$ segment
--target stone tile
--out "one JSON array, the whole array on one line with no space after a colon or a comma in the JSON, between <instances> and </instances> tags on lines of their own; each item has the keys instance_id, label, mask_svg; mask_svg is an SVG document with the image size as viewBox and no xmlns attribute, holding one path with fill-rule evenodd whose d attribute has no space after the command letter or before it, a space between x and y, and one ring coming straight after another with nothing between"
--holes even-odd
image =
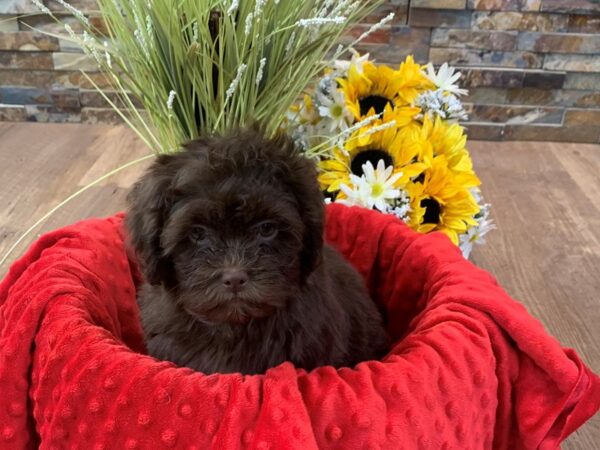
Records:
<instances>
[{"instance_id":1,"label":"stone tile","mask_svg":"<svg viewBox=\"0 0 600 450\"><path fill-rule=\"evenodd\" d=\"M111 107L99 92L95 90L80 90L80 102L82 107L105 108ZM113 92L108 91L104 93L113 101L118 101L117 95Z\"/></svg>"},{"instance_id":2,"label":"stone tile","mask_svg":"<svg viewBox=\"0 0 600 450\"><path fill-rule=\"evenodd\" d=\"M573 106L582 107L600 107L600 92L596 91L586 92L588 91L565 91L575 94L582 92L584 93L580 95L573 95L576 101L572 102Z\"/></svg>"},{"instance_id":3,"label":"stone tile","mask_svg":"<svg viewBox=\"0 0 600 450\"><path fill-rule=\"evenodd\" d=\"M68 24L73 30L75 32L79 34L83 32L82 26L76 18L68 16L61 17L61 23L58 23L49 16L44 14L39 14L37 15L20 17L20 29L23 31L30 31L32 27L38 30L54 34L66 34L66 32L63 24Z\"/></svg>"},{"instance_id":4,"label":"stone tile","mask_svg":"<svg viewBox=\"0 0 600 450\"><path fill-rule=\"evenodd\" d=\"M596 55L586 55L546 54L544 61L543 68L547 70L552 70L582 72L600 72L600 58Z\"/></svg>"},{"instance_id":5,"label":"stone tile","mask_svg":"<svg viewBox=\"0 0 600 450\"><path fill-rule=\"evenodd\" d=\"M0 14L19 14L34 13L40 10L29 0L2 0L0 3Z\"/></svg>"},{"instance_id":6,"label":"stone tile","mask_svg":"<svg viewBox=\"0 0 600 450\"><path fill-rule=\"evenodd\" d=\"M482 10L512 11L539 11L541 6L541 0L468 0L469 9Z\"/></svg>"},{"instance_id":7,"label":"stone tile","mask_svg":"<svg viewBox=\"0 0 600 450\"><path fill-rule=\"evenodd\" d=\"M600 127L580 126L573 126L569 127L563 126L541 125L506 125L503 139L510 140L539 141L572 142L585 143L596 143L600 138Z\"/></svg>"},{"instance_id":8,"label":"stone tile","mask_svg":"<svg viewBox=\"0 0 600 450\"><path fill-rule=\"evenodd\" d=\"M365 38L360 41L363 44L390 44L391 27L385 26L371 33ZM357 24L351 27L345 34L341 40L343 44L349 45L364 34L368 32L372 25Z\"/></svg>"},{"instance_id":9,"label":"stone tile","mask_svg":"<svg viewBox=\"0 0 600 450\"><path fill-rule=\"evenodd\" d=\"M593 54L600 53L600 35L586 34L546 33L524 32L519 35L518 42L518 49L522 50L546 53L572 53Z\"/></svg>"},{"instance_id":10,"label":"stone tile","mask_svg":"<svg viewBox=\"0 0 600 450\"><path fill-rule=\"evenodd\" d=\"M449 10L437 10L414 8L410 8L409 25L415 27L427 27L458 28L469 28L471 21L471 12L466 10L459 11Z\"/></svg>"},{"instance_id":11,"label":"stone tile","mask_svg":"<svg viewBox=\"0 0 600 450\"><path fill-rule=\"evenodd\" d=\"M468 94L464 99L464 102L469 102L475 104L501 104L506 103L507 95L507 89L484 87L477 88L471 89Z\"/></svg>"},{"instance_id":12,"label":"stone tile","mask_svg":"<svg viewBox=\"0 0 600 450\"><path fill-rule=\"evenodd\" d=\"M49 88L56 84L66 87L77 87L85 89L91 89L95 87L88 82L84 75L78 71L64 71L58 72L51 70L22 70L6 70L2 71L2 84L16 86L28 86L44 88ZM91 72L87 74L100 88L109 88L111 85L110 81L106 76L99 72Z\"/></svg>"},{"instance_id":13,"label":"stone tile","mask_svg":"<svg viewBox=\"0 0 600 450\"><path fill-rule=\"evenodd\" d=\"M568 109L565 114L565 126L583 125L587 125L595 127L600 128L600 109Z\"/></svg>"},{"instance_id":14,"label":"stone tile","mask_svg":"<svg viewBox=\"0 0 600 450\"><path fill-rule=\"evenodd\" d=\"M20 52L6 51L4 52L0 52L0 69L52 69L52 53L26 52Z\"/></svg>"},{"instance_id":15,"label":"stone tile","mask_svg":"<svg viewBox=\"0 0 600 450\"><path fill-rule=\"evenodd\" d=\"M491 50L501 50L506 51L515 49L517 40L517 32L489 31L482 30L478 31L463 29L446 29L440 28L432 31L431 45L437 47L467 48Z\"/></svg>"},{"instance_id":16,"label":"stone tile","mask_svg":"<svg viewBox=\"0 0 600 450\"><path fill-rule=\"evenodd\" d=\"M59 48L58 39L36 32L22 32L0 32L0 50L31 51L57 51Z\"/></svg>"},{"instance_id":17,"label":"stone tile","mask_svg":"<svg viewBox=\"0 0 600 450\"><path fill-rule=\"evenodd\" d=\"M441 64L445 62L456 65L477 66L488 65L495 66L525 68L541 68L543 60L541 56L530 52L506 52L482 51L471 49L461 49L431 48L429 56L430 61L435 64Z\"/></svg>"},{"instance_id":18,"label":"stone tile","mask_svg":"<svg viewBox=\"0 0 600 450\"><path fill-rule=\"evenodd\" d=\"M473 29L488 30L506 30L552 32L567 31L569 16L560 14L546 14L522 12L503 12L474 12L471 24Z\"/></svg>"},{"instance_id":19,"label":"stone tile","mask_svg":"<svg viewBox=\"0 0 600 450\"><path fill-rule=\"evenodd\" d=\"M555 100L555 95L551 90L533 88L527 87L529 88L513 89L508 89L506 97L507 103L513 104L534 105L553 105Z\"/></svg>"},{"instance_id":20,"label":"stone tile","mask_svg":"<svg viewBox=\"0 0 600 450\"><path fill-rule=\"evenodd\" d=\"M83 70L87 72L95 71L99 71L96 61L92 58L84 54L64 52L66 53L57 52L52 54L54 69L58 71L67 70Z\"/></svg>"},{"instance_id":21,"label":"stone tile","mask_svg":"<svg viewBox=\"0 0 600 450\"><path fill-rule=\"evenodd\" d=\"M68 0L68 3L77 9L85 13L93 12L99 10L96 0ZM62 12L66 12L68 11L65 7L55 0L46 0L46 5L51 11Z\"/></svg>"},{"instance_id":22,"label":"stone tile","mask_svg":"<svg viewBox=\"0 0 600 450\"><path fill-rule=\"evenodd\" d=\"M446 0L442 1L436 0L411 0L411 8L416 8L439 9L444 9L463 10L466 6L467 0Z\"/></svg>"},{"instance_id":23,"label":"stone tile","mask_svg":"<svg viewBox=\"0 0 600 450\"><path fill-rule=\"evenodd\" d=\"M19 25L15 15L0 15L0 32L4 32L8 33L15 32L19 30Z\"/></svg>"},{"instance_id":24,"label":"stone tile","mask_svg":"<svg viewBox=\"0 0 600 450\"><path fill-rule=\"evenodd\" d=\"M469 140L476 140L497 141L502 140L504 133L504 124L497 124L483 123L469 122L467 123L463 123L464 128Z\"/></svg>"},{"instance_id":25,"label":"stone tile","mask_svg":"<svg viewBox=\"0 0 600 450\"><path fill-rule=\"evenodd\" d=\"M368 24L376 24L391 13L396 14L392 23L400 25L406 24L402 20L402 16L406 20L408 9L408 0L402 0L398 1L388 1L376 8L376 10L365 18L361 23Z\"/></svg>"},{"instance_id":26,"label":"stone tile","mask_svg":"<svg viewBox=\"0 0 600 450\"><path fill-rule=\"evenodd\" d=\"M59 86L54 86L50 92L54 106L60 111L69 112L77 112L81 109L81 105L79 95L79 89L75 88L66 88Z\"/></svg>"},{"instance_id":27,"label":"stone tile","mask_svg":"<svg viewBox=\"0 0 600 450\"><path fill-rule=\"evenodd\" d=\"M83 49L77 44L66 38L66 36L65 35L65 39L59 39L59 50L60 52L71 53L83 53Z\"/></svg>"},{"instance_id":28,"label":"stone tile","mask_svg":"<svg viewBox=\"0 0 600 450\"><path fill-rule=\"evenodd\" d=\"M564 86L565 89L588 90L600 90L600 73L580 73L570 72L566 74Z\"/></svg>"},{"instance_id":29,"label":"stone tile","mask_svg":"<svg viewBox=\"0 0 600 450\"><path fill-rule=\"evenodd\" d=\"M119 124L123 122L123 121L117 112L116 112L111 108L89 108L87 107L82 109L81 114L81 122L88 124Z\"/></svg>"},{"instance_id":30,"label":"stone tile","mask_svg":"<svg viewBox=\"0 0 600 450\"><path fill-rule=\"evenodd\" d=\"M497 69L489 69L469 68L463 71L463 76L461 79L461 84L467 88L484 87L518 87L522 86L524 76L525 72L521 70Z\"/></svg>"},{"instance_id":31,"label":"stone tile","mask_svg":"<svg viewBox=\"0 0 600 450\"><path fill-rule=\"evenodd\" d=\"M21 122L26 120L25 106L19 105L6 105L0 104L0 122Z\"/></svg>"},{"instance_id":32,"label":"stone tile","mask_svg":"<svg viewBox=\"0 0 600 450\"><path fill-rule=\"evenodd\" d=\"M356 49L362 53L370 53L373 58L379 62L395 65L400 63L407 56L412 54L417 62L424 63L428 61L430 33L429 29L422 28L402 27L392 27L390 31L390 40L388 45L379 45L359 44Z\"/></svg>"},{"instance_id":33,"label":"stone tile","mask_svg":"<svg viewBox=\"0 0 600 450\"><path fill-rule=\"evenodd\" d=\"M78 112L64 112L57 109L53 106L43 105L26 105L25 108L26 116L26 120L32 122L44 122L67 123L77 123L81 122L81 114Z\"/></svg>"},{"instance_id":34,"label":"stone tile","mask_svg":"<svg viewBox=\"0 0 600 450\"><path fill-rule=\"evenodd\" d=\"M542 0L541 11L568 13L593 13L597 14L600 13L600 3L596 0Z\"/></svg>"},{"instance_id":35,"label":"stone tile","mask_svg":"<svg viewBox=\"0 0 600 450\"><path fill-rule=\"evenodd\" d=\"M46 89L34 87L8 86L1 85L0 88L0 103L5 104L17 105L34 104L52 104L52 99L49 93Z\"/></svg>"},{"instance_id":36,"label":"stone tile","mask_svg":"<svg viewBox=\"0 0 600 450\"><path fill-rule=\"evenodd\" d=\"M512 104L524 105L551 106L566 106L589 107L600 107L600 91L574 90L551 90L531 88L522 88L520 89L508 89L506 93L506 102Z\"/></svg>"},{"instance_id":37,"label":"stone tile","mask_svg":"<svg viewBox=\"0 0 600 450\"><path fill-rule=\"evenodd\" d=\"M520 0L520 10L523 11L540 11L541 7L541 4L542 0Z\"/></svg>"},{"instance_id":38,"label":"stone tile","mask_svg":"<svg viewBox=\"0 0 600 450\"><path fill-rule=\"evenodd\" d=\"M470 115L470 119L475 122L486 122L516 124L539 123L548 124L561 124L563 120L564 108L554 107L521 106L513 105L474 105Z\"/></svg>"},{"instance_id":39,"label":"stone tile","mask_svg":"<svg viewBox=\"0 0 600 450\"><path fill-rule=\"evenodd\" d=\"M104 108L110 108L109 104L104 98L101 93L95 90L80 90L80 102L83 107ZM115 91L108 90L104 91L104 93L110 100L120 106L121 102L120 98ZM140 101L136 98L132 98L133 104L138 108L142 108Z\"/></svg>"},{"instance_id":40,"label":"stone tile","mask_svg":"<svg viewBox=\"0 0 600 450\"><path fill-rule=\"evenodd\" d=\"M600 33L600 16L596 15L570 15L568 29L568 31L572 32L585 33Z\"/></svg>"},{"instance_id":41,"label":"stone tile","mask_svg":"<svg viewBox=\"0 0 600 450\"><path fill-rule=\"evenodd\" d=\"M523 87L530 87L542 89L559 89L563 87L566 76L565 72L532 71L526 71L523 82Z\"/></svg>"}]
</instances>

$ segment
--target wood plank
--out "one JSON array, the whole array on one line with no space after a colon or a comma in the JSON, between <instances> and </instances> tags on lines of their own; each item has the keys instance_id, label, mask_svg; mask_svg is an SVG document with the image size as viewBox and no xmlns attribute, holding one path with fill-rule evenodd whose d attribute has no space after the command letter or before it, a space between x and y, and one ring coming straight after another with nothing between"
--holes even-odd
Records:
<instances>
[{"instance_id":1,"label":"wood plank","mask_svg":"<svg viewBox=\"0 0 600 450\"><path fill-rule=\"evenodd\" d=\"M123 126L117 127L80 125L30 124L0 124L0 202L3 206L0 211L0 256L4 253L29 226L74 192L124 163L146 155L149 151L142 142ZM9 262L17 258L38 235L87 217L111 215L123 209L127 189L139 175L146 164L141 163L113 176L81 195L50 217L48 221L20 245L10 257ZM7 270L8 264L0 268L0 275Z\"/></svg>"},{"instance_id":2,"label":"wood plank","mask_svg":"<svg viewBox=\"0 0 600 450\"><path fill-rule=\"evenodd\" d=\"M492 214L499 229L490 233L486 246L475 248L473 255L474 262L494 275L511 296L520 300L564 346L575 348L587 364L596 372L600 372L600 282L598 278L600 267L600 210L596 194L600 188L600 146L522 142L494 143L472 142L470 147L476 170L482 180L484 197L493 205ZM565 449L596 449L600 438L600 417L596 416L564 444Z\"/></svg>"}]
</instances>

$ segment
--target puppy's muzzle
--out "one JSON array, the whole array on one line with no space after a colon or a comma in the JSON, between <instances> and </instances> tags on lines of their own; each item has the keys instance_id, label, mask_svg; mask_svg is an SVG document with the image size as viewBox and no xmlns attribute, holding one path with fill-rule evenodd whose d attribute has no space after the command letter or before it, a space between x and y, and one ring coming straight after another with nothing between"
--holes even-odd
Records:
<instances>
[{"instance_id":1,"label":"puppy's muzzle","mask_svg":"<svg viewBox=\"0 0 600 450\"><path fill-rule=\"evenodd\" d=\"M234 294L238 294L245 289L248 283L249 279L247 272L241 269L232 268L230 269L225 269L221 276L221 281L224 288L229 292Z\"/></svg>"}]
</instances>

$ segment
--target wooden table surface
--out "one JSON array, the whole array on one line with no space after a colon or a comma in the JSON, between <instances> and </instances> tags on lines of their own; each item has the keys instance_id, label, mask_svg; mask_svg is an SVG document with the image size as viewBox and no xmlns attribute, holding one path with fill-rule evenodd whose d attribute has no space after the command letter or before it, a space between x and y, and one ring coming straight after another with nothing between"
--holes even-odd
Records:
<instances>
[{"instance_id":1,"label":"wooden table surface","mask_svg":"<svg viewBox=\"0 0 600 450\"><path fill-rule=\"evenodd\" d=\"M600 146L576 144L521 142L471 142L469 146L477 172L482 180L484 197L493 205L492 214L498 228L489 235L487 245L476 248L472 258L476 264L491 272L514 298L518 299L566 346L574 348L595 372L600 373ZM73 192L115 168L148 153L143 144L124 127L53 124L0 123L0 257L30 225ZM87 217L111 215L123 208L126 191L147 163L140 163L92 187L57 212L18 246L9 261L18 256L41 233ZM600 450L600 419L598 415L565 442L564 449ZM0 277L8 270L6 264L0 268Z\"/></svg>"}]
</instances>

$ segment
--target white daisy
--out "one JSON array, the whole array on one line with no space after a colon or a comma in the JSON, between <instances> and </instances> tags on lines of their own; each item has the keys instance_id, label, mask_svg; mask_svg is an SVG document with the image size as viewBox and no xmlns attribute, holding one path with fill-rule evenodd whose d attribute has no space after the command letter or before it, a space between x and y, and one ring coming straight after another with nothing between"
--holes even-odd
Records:
<instances>
[{"instance_id":1,"label":"white daisy","mask_svg":"<svg viewBox=\"0 0 600 450\"><path fill-rule=\"evenodd\" d=\"M401 196L401 191L393 186L402 175L401 173L392 174L393 170L392 165L386 168L383 160L380 159L375 169L370 161L362 165L363 173L361 177L351 174L350 179L352 183L352 188L342 184L341 189L347 197L342 203L361 206L371 209L374 207L381 212L387 212L390 206L390 202Z\"/></svg>"},{"instance_id":2,"label":"white daisy","mask_svg":"<svg viewBox=\"0 0 600 450\"><path fill-rule=\"evenodd\" d=\"M467 90L459 88L459 86L455 83L460 79L461 73L459 72L455 72L455 68L451 67L446 63L443 63L436 74L434 67L430 62L426 67L426 77L440 89L446 92L449 92L456 95L462 95L467 94Z\"/></svg>"},{"instance_id":3,"label":"white daisy","mask_svg":"<svg viewBox=\"0 0 600 450\"><path fill-rule=\"evenodd\" d=\"M321 104L318 109L320 116L327 119L329 131L333 132L337 130L342 131L346 130L353 117L351 112L346 108L344 94L338 90L332 90L329 96L321 96L320 100Z\"/></svg>"},{"instance_id":4,"label":"white daisy","mask_svg":"<svg viewBox=\"0 0 600 450\"><path fill-rule=\"evenodd\" d=\"M487 204L482 207L483 215L477 219L478 224L472 227L465 233L461 235L459 245L464 257L468 259L475 244L480 245L487 243L484 236L493 229L497 228L491 219L489 219L490 204Z\"/></svg>"},{"instance_id":5,"label":"white daisy","mask_svg":"<svg viewBox=\"0 0 600 450\"><path fill-rule=\"evenodd\" d=\"M352 57L350 61L344 60L336 60L334 63L336 69L345 73L347 73L351 66L355 66L359 74L364 74L364 66L369 60L369 53L361 56L356 50L350 49L351 54L352 52Z\"/></svg>"},{"instance_id":6,"label":"white daisy","mask_svg":"<svg viewBox=\"0 0 600 450\"><path fill-rule=\"evenodd\" d=\"M342 183L340 186L341 191L346 195L346 199L338 199L337 202L350 206L360 206L366 208L372 208L372 203L369 199L371 192L371 188L364 177L357 177L356 175L350 174L351 186Z\"/></svg>"},{"instance_id":7,"label":"white daisy","mask_svg":"<svg viewBox=\"0 0 600 450\"><path fill-rule=\"evenodd\" d=\"M400 195L400 191L394 188L394 184L402 177L401 173L392 174L393 170L393 165L386 168L383 160L379 160L376 170L370 161L362 165L364 176L371 189L370 196L371 207L375 206L380 211L385 212L388 208L388 200L397 199Z\"/></svg>"}]
</instances>

